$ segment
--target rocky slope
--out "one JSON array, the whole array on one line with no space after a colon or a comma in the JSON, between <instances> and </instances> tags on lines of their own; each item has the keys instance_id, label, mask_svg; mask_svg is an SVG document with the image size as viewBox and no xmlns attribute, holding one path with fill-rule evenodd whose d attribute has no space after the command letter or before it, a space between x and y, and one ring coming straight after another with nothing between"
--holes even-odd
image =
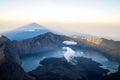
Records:
<instances>
[{"instance_id":1,"label":"rocky slope","mask_svg":"<svg viewBox=\"0 0 120 80\"><path fill-rule=\"evenodd\" d=\"M50 32L47 33L43 34L33 38L28 39L21 41L13 41L12 43L16 52L20 55L28 54L37 53L45 51L51 51L54 50L52 51L60 49L61 46L63 46L62 42L66 40L73 40L69 37L61 35L57 35Z\"/></svg>"},{"instance_id":2,"label":"rocky slope","mask_svg":"<svg viewBox=\"0 0 120 80\"><path fill-rule=\"evenodd\" d=\"M21 69L19 58L13 51L12 45L10 44L10 40L3 36L1 36L0 39L0 80L36 80L32 77L31 77L23 71L22 67Z\"/></svg>"},{"instance_id":3,"label":"rocky slope","mask_svg":"<svg viewBox=\"0 0 120 80\"><path fill-rule=\"evenodd\" d=\"M111 60L115 60L114 61L120 62L120 41L106 40L108 39L101 38L97 39L93 38L88 38L90 37L87 38L73 37L74 40L78 41L78 47L81 47L91 49L96 50L102 53Z\"/></svg>"},{"instance_id":4,"label":"rocky slope","mask_svg":"<svg viewBox=\"0 0 120 80\"><path fill-rule=\"evenodd\" d=\"M120 62L120 41L116 41L104 39L102 39L102 43L101 43L98 48L101 52L102 51L106 53L105 55L109 57L110 59Z\"/></svg>"}]
</instances>

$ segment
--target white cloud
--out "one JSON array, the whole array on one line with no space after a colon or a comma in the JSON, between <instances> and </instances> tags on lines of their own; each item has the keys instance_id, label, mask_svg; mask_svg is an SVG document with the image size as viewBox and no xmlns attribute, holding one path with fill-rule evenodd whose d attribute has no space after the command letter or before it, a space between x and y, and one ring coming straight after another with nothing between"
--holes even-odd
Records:
<instances>
[{"instance_id":1,"label":"white cloud","mask_svg":"<svg viewBox=\"0 0 120 80\"><path fill-rule=\"evenodd\" d=\"M63 44L70 45L77 45L77 42L73 41L63 41Z\"/></svg>"},{"instance_id":2,"label":"white cloud","mask_svg":"<svg viewBox=\"0 0 120 80\"><path fill-rule=\"evenodd\" d=\"M75 56L75 51L68 47L63 47L63 50L65 50L63 57L64 55L64 57L67 61L68 62L72 62L72 61Z\"/></svg>"}]
</instances>

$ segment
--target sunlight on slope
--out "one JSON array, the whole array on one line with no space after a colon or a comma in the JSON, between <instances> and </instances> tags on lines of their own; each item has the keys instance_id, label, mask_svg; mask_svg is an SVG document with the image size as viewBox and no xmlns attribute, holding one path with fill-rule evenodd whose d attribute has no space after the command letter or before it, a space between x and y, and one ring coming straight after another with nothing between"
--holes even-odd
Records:
<instances>
[{"instance_id":1,"label":"sunlight on slope","mask_svg":"<svg viewBox=\"0 0 120 80\"><path fill-rule=\"evenodd\" d=\"M89 38L84 38L82 39L87 41L98 45L101 44L102 40L101 39L97 39L88 37Z\"/></svg>"}]
</instances>

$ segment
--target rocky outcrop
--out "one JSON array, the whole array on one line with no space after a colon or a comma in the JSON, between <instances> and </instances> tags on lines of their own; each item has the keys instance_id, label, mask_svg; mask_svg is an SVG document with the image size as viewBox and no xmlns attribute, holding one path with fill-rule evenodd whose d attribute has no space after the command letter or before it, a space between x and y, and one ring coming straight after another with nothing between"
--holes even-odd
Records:
<instances>
[{"instance_id":1,"label":"rocky outcrop","mask_svg":"<svg viewBox=\"0 0 120 80\"><path fill-rule=\"evenodd\" d=\"M1 35L0 38L0 60L4 60L5 56L4 50L6 45L5 44L10 41L9 39Z\"/></svg>"},{"instance_id":2,"label":"rocky outcrop","mask_svg":"<svg viewBox=\"0 0 120 80\"><path fill-rule=\"evenodd\" d=\"M15 53L11 44L10 45L10 40L3 36L1 37L0 38L0 80L36 80L34 78L29 76L29 75L24 72L20 65L20 61L19 58Z\"/></svg>"},{"instance_id":3,"label":"rocky outcrop","mask_svg":"<svg viewBox=\"0 0 120 80\"><path fill-rule=\"evenodd\" d=\"M47 58L40 62L40 64L43 66L39 66L36 70L31 71L29 74L36 77L39 80L94 80L98 79L107 74L108 70L102 69L100 66L102 65L93 61L92 60L92 59L80 57L77 57L73 60L75 60L75 64L68 63L64 58Z\"/></svg>"},{"instance_id":4,"label":"rocky outcrop","mask_svg":"<svg viewBox=\"0 0 120 80\"><path fill-rule=\"evenodd\" d=\"M9 61L7 60L3 60L5 61L1 63L0 66L0 80L34 80L36 79L30 76L26 73L25 73L21 67L20 66L20 65L14 62Z\"/></svg>"}]
</instances>

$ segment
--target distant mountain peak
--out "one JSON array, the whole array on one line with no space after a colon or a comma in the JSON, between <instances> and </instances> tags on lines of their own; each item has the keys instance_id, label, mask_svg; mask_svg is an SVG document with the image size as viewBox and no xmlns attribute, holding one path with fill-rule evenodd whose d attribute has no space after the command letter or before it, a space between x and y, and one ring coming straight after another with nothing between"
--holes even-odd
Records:
<instances>
[{"instance_id":1,"label":"distant mountain peak","mask_svg":"<svg viewBox=\"0 0 120 80\"><path fill-rule=\"evenodd\" d=\"M37 24L40 25L38 23L34 22L30 23L33 24Z\"/></svg>"},{"instance_id":2,"label":"distant mountain peak","mask_svg":"<svg viewBox=\"0 0 120 80\"><path fill-rule=\"evenodd\" d=\"M45 29L47 28L37 23L34 22L23 26L18 29L22 30L20 29L25 30L29 30L27 31L32 30L41 29Z\"/></svg>"},{"instance_id":3,"label":"distant mountain peak","mask_svg":"<svg viewBox=\"0 0 120 80\"><path fill-rule=\"evenodd\" d=\"M56 36L57 35L51 32L46 32L46 33L42 35L43 36L49 38L47 37L51 38L52 36L52 38ZM40 36L41 38L41 35L39 35Z\"/></svg>"},{"instance_id":4,"label":"distant mountain peak","mask_svg":"<svg viewBox=\"0 0 120 80\"><path fill-rule=\"evenodd\" d=\"M31 23L26 25L32 25L41 26L41 25L35 22Z\"/></svg>"},{"instance_id":5,"label":"distant mountain peak","mask_svg":"<svg viewBox=\"0 0 120 80\"><path fill-rule=\"evenodd\" d=\"M4 35L10 39L11 40L24 40L25 39L34 37L39 35L42 34L49 32L57 33L57 32L50 29L44 26L37 24L39 23L34 22L29 24L28 24L20 27L16 29L3 33L3 35Z\"/></svg>"},{"instance_id":6,"label":"distant mountain peak","mask_svg":"<svg viewBox=\"0 0 120 80\"><path fill-rule=\"evenodd\" d=\"M47 33L44 34L46 35L55 35L55 34L51 32L47 32Z\"/></svg>"}]
</instances>

